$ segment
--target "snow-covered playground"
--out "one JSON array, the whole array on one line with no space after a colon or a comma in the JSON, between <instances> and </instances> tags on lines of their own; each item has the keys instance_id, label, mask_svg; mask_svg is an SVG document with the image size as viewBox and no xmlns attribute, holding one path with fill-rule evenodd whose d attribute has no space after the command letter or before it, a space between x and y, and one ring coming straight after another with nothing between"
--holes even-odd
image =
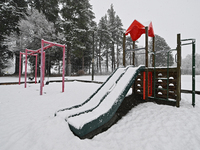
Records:
<instances>
[{"instance_id":1,"label":"snow-covered playground","mask_svg":"<svg viewBox=\"0 0 200 150\"><path fill-rule=\"evenodd\" d=\"M39 93L39 84L28 84L26 89L23 84L19 85L1 85L0 88L1 93L0 104L0 149L3 150L84 150L92 149L107 150L113 149L118 150L122 149L151 150L198 150L200 147L200 116L200 95L196 95L196 104L194 109L192 105L192 94L182 94L182 99L180 103L180 108L164 105L160 105L149 102L141 104L133 108L130 112L114 125L105 132L99 134L92 139L81 140L71 132L65 119L60 115L54 117L54 114L57 110L79 104L87 99L101 84L90 83L86 83L74 81L75 82L65 82L65 92L61 93L61 83L51 83L44 86L44 93L41 97ZM191 76L183 75L181 85L183 89L191 89ZM18 77L1 77L0 82L18 82ZM69 79L76 79L91 80L91 76L84 76L80 77L66 77ZM196 76L196 90L200 91L200 76ZM95 81L105 81L108 76L95 76ZM50 81L58 78L51 78Z\"/></svg>"}]
</instances>

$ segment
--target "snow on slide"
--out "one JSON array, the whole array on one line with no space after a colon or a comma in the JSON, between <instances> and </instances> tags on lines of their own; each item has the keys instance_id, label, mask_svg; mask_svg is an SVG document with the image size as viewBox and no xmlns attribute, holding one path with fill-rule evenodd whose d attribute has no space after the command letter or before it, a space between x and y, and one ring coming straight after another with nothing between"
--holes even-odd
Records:
<instances>
[{"instance_id":1,"label":"snow on slide","mask_svg":"<svg viewBox=\"0 0 200 150\"><path fill-rule=\"evenodd\" d=\"M131 87L140 71L144 70L145 66L134 67L130 67L129 65L129 67L125 69L126 71L120 76L118 81L114 84L109 84L108 88L106 88L103 90L108 90L106 91L101 91L102 89L101 88L99 92L105 93L104 94L104 97L100 96L102 94L95 98L103 98L97 107L88 111L85 113L78 114L70 116L67 120L68 123L70 128L74 133L80 137L82 137L96 129L104 124L110 120L117 110L126 95L128 91ZM105 95L106 92L107 92L107 95Z\"/></svg>"},{"instance_id":2,"label":"snow on slide","mask_svg":"<svg viewBox=\"0 0 200 150\"><path fill-rule=\"evenodd\" d=\"M68 118L68 117L72 115L76 115L84 113L92 109L93 109L98 106L98 105L104 98L108 93L111 88L112 90L112 88L116 83L122 75L130 66L125 67L127 68L119 68L114 71L108 78L100 88L91 96L84 102L82 104L74 106L70 108L63 109L62 115L66 117L67 120Z\"/></svg>"}]
</instances>

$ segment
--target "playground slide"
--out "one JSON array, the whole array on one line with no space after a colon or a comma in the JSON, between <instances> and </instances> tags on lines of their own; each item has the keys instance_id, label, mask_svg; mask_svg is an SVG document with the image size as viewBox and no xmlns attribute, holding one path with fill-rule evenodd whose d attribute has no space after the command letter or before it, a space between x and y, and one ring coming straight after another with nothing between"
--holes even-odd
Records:
<instances>
[{"instance_id":1,"label":"playground slide","mask_svg":"<svg viewBox=\"0 0 200 150\"><path fill-rule=\"evenodd\" d=\"M133 84L139 72L143 71L145 67L143 66L135 67L131 67L129 66L128 68L124 68L125 72L121 74L114 84L109 88L103 90L108 90L102 93L106 93L101 99L100 103L95 107L93 109L91 106L91 109L81 113L76 113L73 115L69 116L66 120L68 123L70 128L73 133L81 138L108 122L114 115L117 110L121 104L127 93ZM102 92L103 88L102 87L99 91L98 89L96 95L98 92Z\"/></svg>"},{"instance_id":2,"label":"playground slide","mask_svg":"<svg viewBox=\"0 0 200 150\"><path fill-rule=\"evenodd\" d=\"M125 67L127 68L119 68L114 71L108 78L93 95L92 95L84 102L82 104L60 110L57 112L63 112L58 114L65 116L67 120L68 118L68 117L73 115L78 115L86 112L97 107L100 102L106 97L109 92L109 91L115 84L119 79L127 70L130 66ZM56 113L55 115L57 115Z\"/></svg>"}]
</instances>

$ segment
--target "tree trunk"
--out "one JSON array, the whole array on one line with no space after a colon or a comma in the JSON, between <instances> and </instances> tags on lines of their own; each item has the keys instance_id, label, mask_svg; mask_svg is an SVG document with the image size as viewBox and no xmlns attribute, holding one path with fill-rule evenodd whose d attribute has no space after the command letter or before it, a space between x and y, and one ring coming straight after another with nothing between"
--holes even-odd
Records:
<instances>
[{"instance_id":1,"label":"tree trunk","mask_svg":"<svg viewBox=\"0 0 200 150\"><path fill-rule=\"evenodd\" d=\"M119 66L119 51L118 46L119 48L118 43L118 39L117 41L117 69Z\"/></svg>"},{"instance_id":2,"label":"tree trunk","mask_svg":"<svg viewBox=\"0 0 200 150\"><path fill-rule=\"evenodd\" d=\"M61 65L59 60L58 63L58 74L60 75L61 74L60 70L61 66L60 68Z\"/></svg>"},{"instance_id":3,"label":"tree trunk","mask_svg":"<svg viewBox=\"0 0 200 150\"><path fill-rule=\"evenodd\" d=\"M84 70L84 50L82 50L82 70Z\"/></svg>"},{"instance_id":4,"label":"tree trunk","mask_svg":"<svg viewBox=\"0 0 200 150\"><path fill-rule=\"evenodd\" d=\"M98 53L99 57L99 68L100 74L102 74L101 65L101 40L102 38L100 36L99 47L99 55ZM102 37L102 34L101 35Z\"/></svg>"},{"instance_id":5,"label":"tree trunk","mask_svg":"<svg viewBox=\"0 0 200 150\"><path fill-rule=\"evenodd\" d=\"M114 71L115 67L115 56L114 45L114 41L112 44L112 71Z\"/></svg>"},{"instance_id":6,"label":"tree trunk","mask_svg":"<svg viewBox=\"0 0 200 150\"><path fill-rule=\"evenodd\" d=\"M98 61L99 63L98 58L98 50L97 45L98 43L96 41L96 55L97 55L96 59L97 59L96 64L97 74L98 72Z\"/></svg>"},{"instance_id":7,"label":"tree trunk","mask_svg":"<svg viewBox=\"0 0 200 150\"><path fill-rule=\"evenodd\" d=\"M108 45L107 43L106 56L106 67L108 73Z\"/></svg>"}]
</instances>

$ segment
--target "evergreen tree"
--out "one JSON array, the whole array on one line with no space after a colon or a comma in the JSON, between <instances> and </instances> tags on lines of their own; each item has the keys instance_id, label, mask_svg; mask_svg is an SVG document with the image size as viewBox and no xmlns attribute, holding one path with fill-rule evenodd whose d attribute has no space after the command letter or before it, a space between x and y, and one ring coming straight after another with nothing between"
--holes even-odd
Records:
<instances>
[{"instance_id":1,"label":"evergreen tree","mask_svg":"<svg viewBox=\"0 0 200 150\"><path fill-rule=\"evenodd\" d=\"M190 74L191 76L192 72L192 54L188 54L183 60L182 58L182 62L181 67L182 65L181 69L181 73L184 74ZM196 75L199 75L200 73L200 54L195 54L195 71Z\"/></svg>"},{"instance_id":2,"label":"evergreen tree","mask_svg":"<svg viewBox=\"0 0 200 150\"><path fill-rule=\"evenodd\" d=\"M7 45L9 45L9 49L13 51L18 51L18 50L22 51L26 49L30 49L35 50L40 48L41 46L41 39L44 39L50 41L58 41L60 36L56 35L54 24L46 19L45 15L41 13L40 14L38 10L32 9L27 12L27 15L24 16L24 19L21 19L18 23L19 31L20 29L19 35L15 32L13 32L11 36L7 37ZM48 70L48 74L50 74L50 69L52 65L61 60L62 60L62 51L58 49L54 48L52 48L47 50L46 55L46 67ZM34 68L35 62L35 58L33 57L28 57L31 64L32 68ZM39 64L40 62L40 58L38 62ZM52 60L47 60L50 59Z\"/></svg>"},{"instance_id":3,"label":"evergreen tree","mask_svg":"<svg viewBox=\"0 0 200 150\"><path fill-rule=\"evenodd\" d=\"M116 12L114 10L113 5L112 3L110 10L109 8L107 12L108 14L108 25L110 32L111 36L111 40L112 44L110 44L111 52L112 67L112 71L114 71L115 67L115 47L116 31L116 21L115 16Z\"/></svg>"},{"instance_id":4,"label":"evergreen tree","mask_svg":"<svg viewBox=\"0 0 200 150\"><path fill-rule=\"evenodd\" d=\"M97 52L98 59L97 63L99 67L100 73L102 73L101 66L101 61L104 59L101 57L106 56L106 68L107 68L106 70L108 71L108 46L110 37L109 33L110 34L108 30L108 24L107 17L105 14L104 18L103 16L99 22L98 27L98 32L97 32L99 39L98 37L98 42L99 44Z\"/></svg>"},{"instance_id":5,"label":"evergreen tree","mask_svg":"<svg viewBox=\"0 0 200 150\"><path fill-rule=\"evenodd\" d=\"M168 55L167 51L171 49L166 42L165 39L158 35L155 35L155 53L156 51L155 60L155 66L157 67L161 67L165 66L166 68L167 64L167 59ZM172 66L174 63L174 59L172 54L170 51L169 56L169 66ZM149 44L149 48L151 52L152 50L152 39Z\"/></svg>"},{"instance_id":6,"label":"evergreen tree","mask_svg":"<svg viewBox=\"0 0 200 150\"><path fill-rule=\"evenodd\" d=\"M75 60L76 64L73 65L81 65L83 70L83 68L85 64L85 57L88 56L88 52L91 52L91 46L88 45L88 40L92 39L88 37L88 32L92 26L94 17L94 13L92 11L92 7L89 2L88 0L81 0L83 1L76 0L70 1L72 0L60 0L60 3L62 6L61 10L60 10L62 18L59 23L60 29L65 35L67 47L67 75L71 75L71 59ZM91 61L91 55L90 57L86 57L89 58ZM79 61L77 61L78 58Z\"/></svg>"},{"instance_id":7,"label":"evergreen tree","mask_svg":"<svg viewBox=\"0 0 200 150\"><path fill-rule=\"evenodd\" d=\"M17 24L19 20L23 15L26 11L27 7L27 4L25 0L10 0L8 1L2 1L0 3L0 68L4 68L7 67L6 65L9 58L12 58L12 54L4 43L5 43L5 36L11 36L9 35L13 32L17 32L19 35L19 29L17 25ZM19 63L19 51L16 51L15 54L16 58L15 73L18 74L18 70L19 66L18 61ZM0 69L0 73L2 72Z\"/></svg>"},{"instance_id":8,"label":"evergreen tree","mask_svg":"<svg viewBox=\"0 0 200 150\"><path fill-rule=\"evenodd\" d=\"M133 42L130 36L127 36L126 39L126 49L128 50L132 50L133 48ZM126 54L126 58L125 56L127 64L132 65L133 63L133 52L129 52L127 53ZM135 61L135 66L136 66L140 65L141 61L141 59L138 59L142 56L141 55L137 55L138 52L135 52L135 59L134 57ZM135 44L135 48L138 48L138 45L136 43L139 41L136 41ZM139 53L141 53L140 51Z\"/></svg>"},{"instance_id":9,"label":"evergreen tree","mask_svg":"<svg viewBox=\"0 0 200 150\"><path fill-rule=\"evenodd\" d=\"M98 52L99 60L98 58L99 63L98 64L100 68L101 66L101 64L100 57L104 56L106 61L106 69L108 72L109 58L111 58L111 60L112 71L116 68L116 64L118 68L120 64L120 50L122 46L122 40L123 30L125 30L121 27L123 26L120 18L116 13L114 10L114 8L112 4L110 9L108 9L107 13L104 17L103 16L99 22L98 27L99 47L98 45L99 50ZM102 58L101 59L102 61Z\"/></svg>"},{"instance_id":10,"label":"evergreen tree","mask_svg":"<svg viewBox=\"0 0 200 150\"><path fill-rule=\"evenodd\" d=\"M123 31L123 27L122 29L123 24L122 24L121 20L117 14L116 19L116 32L117 30L116 35L116 43L117 47L116 45L117 49L117 67L119 67L120 59L119 61L120 49L122 49L122 43L123 37L122 39Z\"/></svg>"},{"instance_id":11,"label":"evergreen tree","mask_svg":"<svg viewBox=\"0 0 200 150\"><path fill-rule=\"evenodd\" d=\"M42 13L46 16L47 20L54 23L56 22L58 18L59 8L58 4L59 4L58 0L27 0L29 5L32 9L36 9L41 13Z\"/></svg>"}]
</instances>

